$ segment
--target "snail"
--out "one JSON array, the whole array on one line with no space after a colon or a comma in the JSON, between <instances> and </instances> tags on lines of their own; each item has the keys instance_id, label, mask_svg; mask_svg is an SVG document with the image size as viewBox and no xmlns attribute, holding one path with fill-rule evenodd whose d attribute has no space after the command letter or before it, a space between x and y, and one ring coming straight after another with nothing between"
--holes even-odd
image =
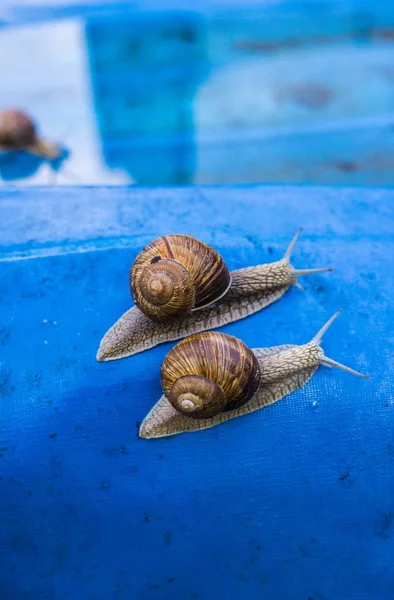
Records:
<instances>
[{"instance_id":1,"label":"snail","mask_svg":"<svg viewBox=\"0 0 394 600\"><path fill-rule=\"evenodd\" d=\"M41 157L48 160L55 160L61 157L63 152L62 149L53 143L38 137L35 125L29 116L18 110L10 109L0 112L0 150L10 151L23 150Z\"/></svg>"},{"instance_id":2,"label":"snail","mask_svg":"<svg viewBox=\"0 0 394 600\"><path fill-rule=\"evenodd\" d=\"M325 356L320 346L324 334L340 313L341 308L320 330L309 343L302 345L286 345L251 350L242 342L232 336L219 332L206 332L193 335L183 340L173 347L163 361L161 372L161 383L164 395L151 410L140 427L139 436L143 438L158 438L186 432L191 432L209 428L228 420L257 410L275 402L306 384L320 365L335 367L364 378L368 377Z\"/></svg>"},{"instance_id":3,"label":"snail","mask_svg":"<svg viewBox=\"0 0 394 600\"><path fill-rule=\"evenodd\" d=\"M130 271L130 288L136 305L130 309L111 327L102 340L97 355L97 361L107 361L126 357L153 347L164 342L177 340L192 334L216 328L251 315L277 300L293 285L302 289L297 280L298 276L333 270L329 268L307 269L296 270L290 264L291 255L302 229L299 229L282 259L276 262L240 269L230 273L223 260L213 248L189 235L172 235L164 236L148 244L137 257Z\"/></svg>"}]
</instances>

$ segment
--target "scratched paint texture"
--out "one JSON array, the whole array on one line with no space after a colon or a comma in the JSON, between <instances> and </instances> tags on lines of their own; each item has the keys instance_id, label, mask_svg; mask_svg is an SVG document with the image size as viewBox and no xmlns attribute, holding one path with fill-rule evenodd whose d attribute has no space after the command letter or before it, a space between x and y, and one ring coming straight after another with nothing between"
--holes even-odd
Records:
<instances>
[{"instance_id":1,"label":"scratched paint texture","mask_svg":"<svg viewBox=\"0 0 394 600\"><path fill-rule=\"evenodd\" d=\"M267 187L172 189L92 189L0 190L1 285L0 322L0 598L6 600L54 599L58 600L159 599L194 600L388 600L393 597L394 507L393 280L392 276L394 197L393 191L271 186ZM153 441L139 440L136 427L160 396L159 367L171 343L119 362L100 364L94 360L99 341L109 326L131 305L128 289L128 270L139 249L152 238L168 232L189 232L212 244L222 253L231 269L279 258L299 225L306 227L293 256L296 267L332 265L336 272L302 279L305 292L293 288L277 303L257 315L223 328L252 347L306 342L339 306L345 310L322 342L327 355L373 376L370 382L322 366L307 386L271 407L204 432Z\"/></svg>"}]
</instances>

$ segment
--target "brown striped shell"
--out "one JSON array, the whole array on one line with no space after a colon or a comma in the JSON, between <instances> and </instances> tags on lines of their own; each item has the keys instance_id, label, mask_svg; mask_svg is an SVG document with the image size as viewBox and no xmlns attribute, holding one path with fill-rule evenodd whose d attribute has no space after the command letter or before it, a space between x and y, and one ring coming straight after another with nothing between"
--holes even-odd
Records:
<instances>
[{"instance_id":1,"label":"brown striped shell","mask_svg":"<svg viewBox=\"0 0 394 600\"><path fill-rule=\"evenodd\" d=\"M5 110L0 113L0 145L12 149L19 149L27 147L33 144L36 140L36 134L35 127L30 118L19 110L9 109L10 110Z\"/></svg>"},{"instance_id":2,"label":"brown striped shell","mask_svg":"<svg viewBox=\"0 0 394 600\"><path fill-rule=\"evenodd\" d=\"M130 288L136 305L149 317L155 321L162 321L185 314L191 310L201 308L218 300L226 293L230 286L231 280L229 271L222 258L213 248L191 236L175 234L161 237L147 245L138 255L130 271Z\"/></svg>"},{"instance_id":3,"label":"brown striped shell","mask_svg":"<svg viewBox=\"0 0 394 600\"><path fill-rule=\"evenodd\" d=\"M255 394L259 388L260 376L260 369L256 356L244 343L232 336L218 332L205 332L190 336L177 344L167 355L164 360L161 371L161 383L164 394L176 410L190 417L200 419L209 418L220 412L233 410L247 403Z\"/></svg>"}]
</instances>

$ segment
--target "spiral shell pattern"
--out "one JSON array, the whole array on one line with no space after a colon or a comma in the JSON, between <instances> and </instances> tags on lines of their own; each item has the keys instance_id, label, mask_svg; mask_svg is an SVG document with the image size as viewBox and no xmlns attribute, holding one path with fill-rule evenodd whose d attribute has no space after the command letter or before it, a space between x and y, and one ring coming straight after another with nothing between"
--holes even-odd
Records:
<instances>
[{"instance_id":1,"label":"spiral shell pattern","mask_svg":"<svg viewBox=\"0 0 394 600\"><path fill-rule=\"evenodd\" d=\"M193 335L181 341L169 352L164 360L161 371L161 382L163 391L170 403L180 412L194 418L208 418L220 412L233 410L247 403L255 394L259 388L260 376L260 369L255 355L243 342L232 336L218 332L206 332Z\"/></svg>"},{"instance_id":2,"label":"spiral shell pattern","mask_svg":"<svg viewBox=\"0 0 394 600\"><path fill-rule=\"evenodd\" d=\"M156 321L163 321L169 318L180 316L190 311L213 303L223 296L230 287L231 279L229 271L222 258L213 248L191 236L175 234L161 237L147 245L137 257L130 271L130 287L135 303L147 316Z\"/></svg>"}]
</instances>

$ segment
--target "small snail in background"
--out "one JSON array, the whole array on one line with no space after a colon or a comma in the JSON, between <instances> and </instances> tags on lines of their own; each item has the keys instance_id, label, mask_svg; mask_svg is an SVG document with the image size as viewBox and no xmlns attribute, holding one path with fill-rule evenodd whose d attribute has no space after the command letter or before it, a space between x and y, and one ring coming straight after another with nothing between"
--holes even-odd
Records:
<instances>
[{"instance_id":1,"label":"small snail in background","mask_svg":"<svg viewBox=\"0 0 394 600\"><path fill-rule=\"evenodd\" d=\"M13 109L9 109L0 112L0 150L11 151L22 150L39 156L48 160L56 160L62 156L62 152L61 148L53 143L38 137L35 125L29 116L18 110Z\"/></svg>"},{"instance_id":2,"label":"small snail in background","mask_svg":"<svg viewBox=\"0 0 394 600\"><path fill-rule=\"evenodd\" d=\"M162 363L161 382L164 395L154 407L142 423L139 434L143 438L155 438L210 428L227 420L252 412L275 402L306 384L320 365L335 367L364 378L368 377L325 356L320 346L323 335L342 310L339 310L321 329L309 343L300 346L288 345L250 350L245 344L232 336L218 332L199 333L183 340L171 349Z\"/></svg>"},{"instance_id":3,"label":"small snail in background","mask_svg":"<svg viewBox=\"0 0 394 600\"><path fill-rule=\"evenodd\" d=\"M240 269L230 273L223 260L213 248L189 235L170 235L161 237L147 245L137 256L130 273L130 289L136 305L126 312L107 333L102 340L97 355L97 360L105 361L123 358L153 347L163 342L176 340L192 334L219 327L257 312L278 299L293 285L300 287L297 281L298 276L328 271L332 268L307 269L297 270L290 265L290 257L301 232L300 228L282 259L276 262Z\"/></svg>"}]
</instances>

